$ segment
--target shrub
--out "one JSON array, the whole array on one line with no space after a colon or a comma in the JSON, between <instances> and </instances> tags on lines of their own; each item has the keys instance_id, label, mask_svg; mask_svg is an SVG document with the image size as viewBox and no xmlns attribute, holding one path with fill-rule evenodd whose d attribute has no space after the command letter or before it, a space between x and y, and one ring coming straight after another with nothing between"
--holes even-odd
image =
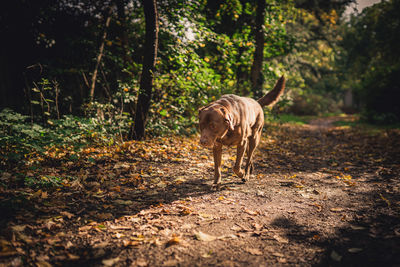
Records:
<instances>
[{"instance_id":1,"label":"shrub","mask_svg":"<svg viewBox=\"0 0 400 267\"><path fill-rule=\"evenodd\" d=\"M297 115L319 115L325 113L336 113L340 111L338 102L330 97L311 93L301 94L296 94L293 98L286 111L290 113Z\"/></svg>"},{"instance_id":2,"label":"shrub","mask_svg":"<svg viewBox=\"0 0 400 267\"><path fill-rule=\"evenodd\" d=\"M44 157L46 156L45 152L51 147L67 147L72 150L77 151L86 146L95 144L110 145L114 143L116 138L119 138L119 134L120 127L113 123L104 123L104 121L98 118L84 118L76 117L71 115L65 116L62 119L50 121L45 127L34 123L27 123L28 116L22 115L9 109L5 109L0 112L0 165L7 166L22 163L34 155Z\"/></svg>"}]
</instances>

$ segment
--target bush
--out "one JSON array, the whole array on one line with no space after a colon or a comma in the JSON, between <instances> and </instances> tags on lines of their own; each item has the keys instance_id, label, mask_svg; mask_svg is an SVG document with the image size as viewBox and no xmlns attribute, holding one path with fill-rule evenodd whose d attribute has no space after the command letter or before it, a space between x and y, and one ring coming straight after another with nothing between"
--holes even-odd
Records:
<instances>
[{"instance_id":1,"label":"bush","mask_svg":"<svg viewBox=\"0 0 400 267\"><path fill-rule=\"evenodd\" d=\"M52 147L67 147L77 152L82 148L94 144L110 145L114 143L115 139L119 137L118 133L120 128L111 122L108 124L98 118L81 118L70 115L66 116L59 120L49 120L50 124L43 126L33 123L27 122L28 116L22 115L9 109L5 109L0 112L0 165L7 166L22 163L33 156L37 156L46 157L46 150Z\"/></svg>"},{"instance_id":2,"label":"bush","mask_svg":"<svg viewBox=\"0 0 400 267\"><path fill-rule=\"evenodd\" d=\"M306 93L301 95L297 93L293 98L291 102L286 109L287 112L297 115L320 115L326 113L335 113L340 112L339 105L335 100L330 97L311 93Z\"/></svg>"}]
</instances>

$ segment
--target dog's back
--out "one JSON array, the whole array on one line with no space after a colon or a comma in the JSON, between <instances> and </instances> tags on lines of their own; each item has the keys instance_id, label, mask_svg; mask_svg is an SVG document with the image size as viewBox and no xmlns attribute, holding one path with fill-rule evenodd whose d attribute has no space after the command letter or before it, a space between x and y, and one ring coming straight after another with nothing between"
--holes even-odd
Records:
<instances>
[{"instance_id":1,"label":"dog's back","mask_svg":"<svg viewBox=\"0 0 400 267\"><path fill-rule=\"evenodd\" d=\"M261 105L255 100L251 98L238 96L233 94L226 94L228 95L223 95L220 99L215 102L225 106L231 112L233 119L235 125L240 125L243 127L247 126L251 127L256 124L263 124L264 120L263 111Z\"/></svg>"}]
</instances>

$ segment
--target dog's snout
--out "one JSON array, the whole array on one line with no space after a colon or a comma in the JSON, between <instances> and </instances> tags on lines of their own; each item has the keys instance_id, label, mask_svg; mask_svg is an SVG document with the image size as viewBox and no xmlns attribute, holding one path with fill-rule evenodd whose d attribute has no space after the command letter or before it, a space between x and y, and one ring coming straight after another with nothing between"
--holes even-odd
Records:
<instances>
[{"instance_id":1,"label":"dog's snout","mask_svg":"<svg viewBox=\"0 0 400 267\"><path fill-rule=\"evenodd\" d=\"M200 144L204 146L207 144L207 139L202 137L200 140Z\"/></svg>"},{"instance_id":2,"label":"dog's snout","mask_svg":"<svg viewBox=\"0 0 400 267\"><path fill-rule=\"evenodd\" d=\"M202 136L200 139L200 144L205 147L207 147L211 146L211 143L209 139L205 137Z\"/></svg>"}]
</instances>

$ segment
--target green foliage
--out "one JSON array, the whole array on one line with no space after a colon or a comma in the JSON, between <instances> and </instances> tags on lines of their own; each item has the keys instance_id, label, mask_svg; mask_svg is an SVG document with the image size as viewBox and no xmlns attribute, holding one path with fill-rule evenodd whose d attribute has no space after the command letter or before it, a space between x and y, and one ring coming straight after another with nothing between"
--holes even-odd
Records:
<instances>
[{"instance_id":1,"label":"green foliage","mask_svg":"<svg viewBox=\"0 0 400 267\"><path fill-rule=\"evenodd\" d=\"M275 122L284 123L288 123L300 125L308 124L310 120L310 117L308 116L299 116L291 114L278 114L270 121Z\"/></svg>"},{"instance_id":2,"label":"green foliage","mask_svg":"<svg viewBox=\"0 0 400 267\"><path fill-rule=\"evenodd\" d=\"M9 92L15 88L25 87L25 93L28 98L18 111L30 115L32 124L27 126L27 147L36 141L34 135L40 133L45 145L72 143L81 146L88 142L112 142L125 139L133 123L143 57L145 29L143 7L139 1L126 0L106 2L77 0L43 4L34 7L32 18L21 18L29 28L30 35L23 35L34 44L27 53L32 56L18 63L21 70L33 62L40 62L26 69L22 85L6 88ZM159 45L151 107L147 123L147 132L154 136L171 132L189 134L195 132L198 108L229 92L251 97L250 73L255 51L255 23L257 0L206 1L200 0L172 0L168 1L157 1L159 14ZM265 35L264 60L262 79L264 83L263 92L270 90L278 77L285 73L287 80L287 100L280 110L289 110L289 106L299 114L314 114L332 111L344 87L339 85L342 77L341 71L335 71L335 61L340 51L338 47L340 18L345 3L333 3L319 0L315 2L288 0L284 1L266 1L264 28ZM88 94L95 65L102 43L104 47L103 56L99 65L93 102L88 104ZM14 129L9 140L14 145L21 138ZM109 27L105 28L105 22L110 13L111 19ZM27 120L18 122L17 128L25 124ZM39 142L38 148L45 147ZM29 7L20 7L23 11ZM6 129L13 129L9 124Z\"/></svg>"},{"instance_id":3,"label":"green foliage","mask_svg":"<svg viewBox=\"0 0 400 267\"><path fill-rule=\"evenodd\" d=\"M16 113L9 109L4 109L0 114L0 145L1 149L0 154L0 161L1 165L5 165L9 161L15 163L23 159L32 151L37 151L41 153L45 152L44 145L45 144L44 137L48 134L48 130L39 125L26 123L28 116L26 116Z\"/></svg>"},{"instance_id":4,"label":"green foliage","mask_svg":"<svg viewBox=\"0 0 400 267\"><path fill-rule=\"evenodd\" d=\"M73 180L76 178L70 177L64 177L48 175L43 175L45 176L35 177L25 177L24 182L25 186L33 188L39 188L43 189L56 187L60 187L66 181Z\"/></svg>"},{"instance_id":5,"label":"green foliage","mask_svg":"<svg viewBox=\"0 0 400 267\"><path fill-rule=\"evenodd\" d=\"M295 94L289 102L289 104L284 107L283 111L297 115L321 115L325 113L337 113L340 111L339 104L334 98L330 96L326 96L319 94L304 92L301 94Z\"/></svg>"},{"instance_id":6,"label":"green foliage","mask_svg":"<svg viewBox=\"0 0 400 267\"><path fill-rule=\"evenodd\" d=\"M148 124L148 132L157 135L173 131L188 134L193 133L196 129L198 108L218 98L223 94L234 93L245 95L249 93L250 89L249 75L254 51L254 33L252 28L254 23L255 11L252 1L221 1L211 2L192 1L183 9L178 5L176 9L169 5L165 7L164 15L168 20L160 29L160 45L158 67L155 83L155 95ZM267 58L273 58L288 53L291 48L291 43L285 29L285 25L282 19L289 5L270 4L268 8L268 13L266 17L266 31L269 38L265 51ZM270 89L278 76L282 73L283 66L279 65L269 69L267 63L264 76L272 83L266 88ZM234 23L234 28L230 23Z\"/></svg>"},{"instance_id":7,"label":"green foliage","mask_svg":"<svg viewBox=\"0 0 400 267\"><path fill-rule=\"evenodd\" d=\"M26 122L28 117L15 112L9 109L4 109L0 114L0 165L6 166L10 164L18 164L27 161L33 156L40 156L45 158L48 150L53 147L60 147L69 148L75 151L79 151L83 148L89 145L111 145L121 136L120 127L112 123L99 118L82 118L69 115L65 115L61 120L53 120L46 128L35 123L31 124ZM122 121L127 122L127 115L123 115Z\"/></svg>"},{"instance_id":8,"label":"green foliage","mask_svg":"<svg viewBox=\"0 0 400 267\"><path fill-rule=\"evenodd\" d=\"M398 45L400 41L400 18L398 15L400 11L400 2L397 0L391 0L382 2L366 9L359 16L353 16L345 29L346 34L342 43L347 52L343 65L344 76L346 79L344 86L353 89L362 110L363 118L371 122L382 124L400 122L400 107L398 103L400 96L400 46Z\"/></svg>"}]
</instances>

